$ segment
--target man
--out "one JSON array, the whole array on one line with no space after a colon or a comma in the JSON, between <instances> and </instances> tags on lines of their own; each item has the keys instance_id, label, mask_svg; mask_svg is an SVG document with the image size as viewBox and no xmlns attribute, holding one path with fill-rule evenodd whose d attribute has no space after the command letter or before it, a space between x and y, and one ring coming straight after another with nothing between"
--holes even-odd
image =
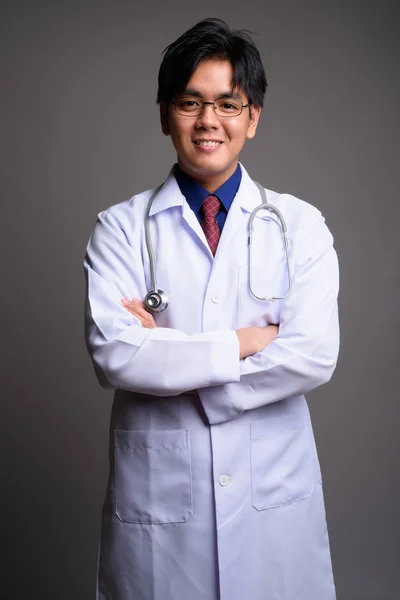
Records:
<instances>
[{"instance_id":1,"label":"man","mask_svg":"<svg viewBox=\"0 0 400 600\"><path fill-rule=\"evenodd\" d=\"M289 195L266 191L267 199L280 213L264 209L253 215L251 252L249 246L250 218L264 196L237 160L246 140L255 135L267 86L259 52L246 32L233 32L219 19L208 19L197 24L167 48L160 68L158 97L163 134L171 136L178 159L162 188L145 192L100 213L83 261L87 279L86 340L101 385L115 390L110 433L110 476L104 508L98 579L99 600L331 600L335 598L320 472L305 393L330 379L336 363L339 342L337 312L338 270L332 238L318 209ZM288 226L288 261L283 231Z\"/></svg>"}]
</instances>

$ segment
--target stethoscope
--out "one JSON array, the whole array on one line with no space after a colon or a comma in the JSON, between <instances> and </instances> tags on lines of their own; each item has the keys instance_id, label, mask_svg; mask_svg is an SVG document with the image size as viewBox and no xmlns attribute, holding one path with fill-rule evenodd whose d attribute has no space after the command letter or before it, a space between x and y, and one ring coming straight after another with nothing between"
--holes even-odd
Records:
<instances>
[{"instance_id":1,"label":"stethoscope","mask_svg":"<svg viewBox=\"0 0 400 600\"><path fill-rule=\"evenodd\" d=\"M261 195L262 203L255 208L251 214L249 222L249 228L250 232L249 237L249 288L252 296L259 300L269 301L278 300L282 300L288 297L292 290L291 273L289 257L287 229L285 221L281 212L273 205L268 202L267 196L264 188L258 182L254 182L257 186ZM253 245L254 220L258 212L263 209L266 209L273 213L279 220L283 238L288 280L288 287L286 292L283 296L262 297L257 295L253 289L252 271ZM153 313L159 313L166 309L168 305L168 297L166 293L158 288L157 283L156 264L154 249L151 241L150 226L150 213L153 202L164 184L161 184L152 194L148 204L145 219L145 240L149 258L152 289L146 295L144 301L145 308Z\"/></svg>"}]
</instances>

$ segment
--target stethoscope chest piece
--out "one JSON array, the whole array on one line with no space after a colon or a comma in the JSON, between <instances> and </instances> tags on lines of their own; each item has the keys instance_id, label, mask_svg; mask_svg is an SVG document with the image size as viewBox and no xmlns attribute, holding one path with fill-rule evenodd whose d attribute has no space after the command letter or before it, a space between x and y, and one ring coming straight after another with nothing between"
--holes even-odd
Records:
<instances>
[{"instance_id":1,"label":"stethoscope chest piece","mask_svg":"<svg viewBox=\"0 0 400 600\"><path fill-rule=\"evenodd\" d=\"M157 313L161 312L167 308L168 304L168 299L167 294L163 291L158 289L154 290L154 289L147 294L144 300L144 305L150 312Z\"/></svg>"}]
</instances>

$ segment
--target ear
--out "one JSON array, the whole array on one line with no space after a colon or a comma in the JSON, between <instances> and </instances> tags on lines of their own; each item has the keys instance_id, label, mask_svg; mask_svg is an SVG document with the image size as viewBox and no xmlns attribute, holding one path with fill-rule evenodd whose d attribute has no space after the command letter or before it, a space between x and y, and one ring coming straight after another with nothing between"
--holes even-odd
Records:
<instances>
[{"instance_id":1,"label":"ear","mask_svg":"<svg viewBox=\"0 0 400 600\"><path fill-rule=\"evenodd\" d=\"M260 106L250 105L249 110L249 116L250 114L247 135L246 137L249 139L253 138L255 136L258 123L261 113L261 108Z\"/></svg>"},{"instance_id":2,"label":"ear","mask_svg":"<svg viewBox=\"0 0 400 600\"><path fill-rule=\"evenodd\" d=\"M168 122L168 106L166 102L165 101L161 101L160 106L160 118L162 130L163 134L168 136L170 133Z\"/></svg>"}]
</instances>

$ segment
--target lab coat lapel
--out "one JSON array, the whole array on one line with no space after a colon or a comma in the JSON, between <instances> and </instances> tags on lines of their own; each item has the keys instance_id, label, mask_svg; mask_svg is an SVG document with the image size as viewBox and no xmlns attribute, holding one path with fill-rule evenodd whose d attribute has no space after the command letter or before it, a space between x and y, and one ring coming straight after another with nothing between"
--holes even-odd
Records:
<instances>
[{"instance_id":1,"label":"lab coat lapel","mask_svg":"<svg viewBox=\"0 0 400 600\"><path fill-rule=\"evenodd\" d=\"M212 254L203 230L198 219L193 211L190 207L186 200L185 200L183 204L183 210L182 214L187 224L196 235L201 244L210 255L212 258Z\"/></svg>"},{"instance_id":2,"label":"lab coat lapel","mask_svg":"<svg viewBox=\"0 0 400 600\"><path fill-rule=\"evenodd\" d=\"M182 193L174 175L172 169L168 177L164 183L153 204L150 211L150 217L162 211L178 206L182 206L182 216L188 226L198 239L207 252L212 256L210 249L200 224L196 216L190 207Z\"/></svg>"},{"instance_id":3,"label":"lab coat lapel","mask_svg":"<svg viewBox=\"0 0 400 600\"><path fill-rule=\"evenodd\" d=\"M262 203L262 199L258 188L254 182L250 177L244 167L240 164L242 172L242 180L235 201L237 201L241 208L243 212L251 213L258 206Z\"/></svg>"},{"instance_id":4,"label":"lab coat lapel","mask_svg":"<svg viewBox=\"0 0 400 600\"><path fill-rule=\"evenodd\" d=\"M258 188L251 179L242 165L241 166L242 174L242 179L237 193L229 210L221 236L216 255L216 258L230 247L235 236L240 228L245 227L248 219L244 217L244 212L251 213L254 208L261 203L260 194Z\"/></svg>"},{"instance_id":5,"label":"lab coat lapel","mask_svg":"<svg viewBox=\"0 0 400 600\"><path fill-rule=\"evenodd\" d=\"M216 259L228 249L232 240L239 229L240 226L244 223L243 216L240 205L235 199L228 212L226 220L223 228L218 246L215 257Z\"/></svg>"}]
</instances>

